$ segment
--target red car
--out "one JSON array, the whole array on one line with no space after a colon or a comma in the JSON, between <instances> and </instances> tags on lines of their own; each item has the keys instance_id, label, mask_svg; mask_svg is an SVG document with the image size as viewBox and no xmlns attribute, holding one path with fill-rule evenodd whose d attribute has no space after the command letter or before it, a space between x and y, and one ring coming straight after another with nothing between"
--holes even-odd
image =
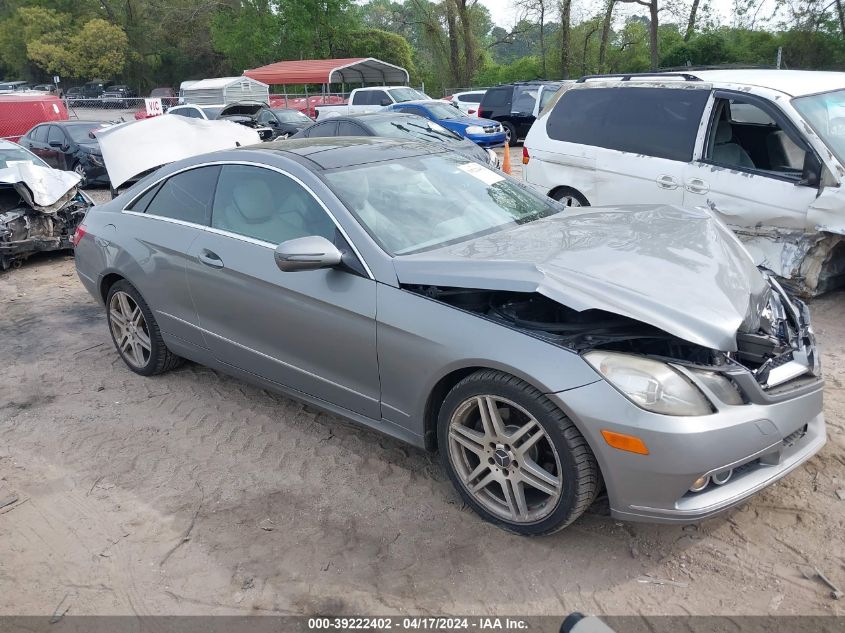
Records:
<instances>
[{"instance_id":1,"label":"red car","mask_svg":"<svg viewBox=\"0 0 845 633\"><path fill-rule=\"evenodd\" d=\"M37 124L50 121L68 121L68 113L64 103L57 96L40 94L33 95L25 94L12 94L8 95L0 95L0 138L16 141Z\"/></svg>"}]
</instances>

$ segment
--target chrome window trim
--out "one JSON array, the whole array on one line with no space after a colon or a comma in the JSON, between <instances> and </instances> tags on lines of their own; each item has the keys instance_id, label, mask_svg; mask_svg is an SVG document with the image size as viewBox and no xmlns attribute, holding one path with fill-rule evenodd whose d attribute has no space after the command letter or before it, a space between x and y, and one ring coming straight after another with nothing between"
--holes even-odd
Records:
<instances>
[{"instance_id":1,"label":"chrome window trim","mask_svg":"<svg viewBox=\"0 0 845 633\"><path fill-rule=\"evenodd\" d=\"M234 165L250 166L274 171L291 179L304 189L319 205L329 217L361 263L370 279L376 281L372 271L356 246L330 209L311 188L298 177L280 168L251 161L215 161L188 166L161 177L151 183L129 201L121 211L121 213L154 218L185 226L198 228L208 232L234 238L249 243L274 249L279 245L265 241L216 228L208 225L194 223L144 212L138 212L125 208L130 206L151 189L169 178L184 172L204 167Z\"/></svg>"}]
</instances>

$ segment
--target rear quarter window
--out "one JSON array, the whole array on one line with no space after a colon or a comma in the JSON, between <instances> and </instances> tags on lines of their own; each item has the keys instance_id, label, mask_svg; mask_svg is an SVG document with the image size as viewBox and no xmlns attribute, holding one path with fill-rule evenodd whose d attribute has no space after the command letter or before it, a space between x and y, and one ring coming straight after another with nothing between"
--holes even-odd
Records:
<instances>
[{"instance_id":1,"label":"rear quarter window","mask_svg":"<svg viewBox=\"0 0 845 633\"><path fill-rule=\"evenodd\" d=\"M483 97L481 102L484 107L494 107L506 105L509 102L511 89L507 88L508 89L501 89L489 90Z\"/></svg>"},{"instance_id":2,"label":"rear quarter window","mask_svg":"<svg viewBox=\"0 0 845 633\"><path fill-rule=\"evenodd\" d=\"M709 90L698 89L649 88L641 87L621 87L617 88L596 88L570 89L561 96L548 118L547 131L550 139L680 161L690 161L703 111L709 96Z\"/></svg>"},{"instance_id":3,"label":"rear quarter window","mask_svg":"<svg viewBox=\"0 0 845 633\"><path fill-rule=\"evenodd\" d=\"M211 217L211 203L220 170L220 166L208 166L189 170L172 176L163 183L146 206L145 213L201 225L209 225Z\"/></svg>"}]
</instances>

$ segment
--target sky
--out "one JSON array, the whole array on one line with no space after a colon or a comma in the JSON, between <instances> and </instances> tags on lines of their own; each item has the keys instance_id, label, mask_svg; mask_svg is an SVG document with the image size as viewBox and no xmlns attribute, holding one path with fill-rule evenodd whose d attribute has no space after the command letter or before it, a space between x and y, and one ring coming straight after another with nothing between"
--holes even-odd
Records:
<instances>
[{"instance_id":1,"label":"sky","mask_svg":"<svg viewBox=\"0 0 845 633\"><path fill-rule=\"evenodd\" d=\"M512 0L479 0L481 4L485 5L489 10L494 24L502 27L508 29L514 25L516 14ZM732 0L714 0L711 4L712 8L718 13L723 22L728 23L731 13L731 9L733 4ZM622 6L621 4L618 8L622 14L639 13L646 14L647 8L637 5ZM573 12L578 9L577 3L573 3ZM592 2L582 3L580 4L593 4ZM577 16L573 16L577 21ZM549 19L554 20L553 16Z\"/></svg>"}]
</instances>

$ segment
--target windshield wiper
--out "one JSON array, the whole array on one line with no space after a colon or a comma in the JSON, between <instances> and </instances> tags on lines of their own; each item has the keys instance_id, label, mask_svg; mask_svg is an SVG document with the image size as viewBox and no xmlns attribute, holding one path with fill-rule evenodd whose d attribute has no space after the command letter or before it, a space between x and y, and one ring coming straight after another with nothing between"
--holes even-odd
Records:
<instances>
[{"instance_id":1,"label":"windshield wiper","mask_svg":"<svg viewBox=\"0 0 845 633\"><path fill-rule=\"evenodd\" d=\"M410 135L420 136L419 134L414 132L410 129L400 124L391 121L391 125L404 132ZM440 139L430 134L423 134L423 136L427 136L436 140L440 140ZM412 127L416 127L422 130L425 129L415 125Z\"/></svg>"}]
</instances>

